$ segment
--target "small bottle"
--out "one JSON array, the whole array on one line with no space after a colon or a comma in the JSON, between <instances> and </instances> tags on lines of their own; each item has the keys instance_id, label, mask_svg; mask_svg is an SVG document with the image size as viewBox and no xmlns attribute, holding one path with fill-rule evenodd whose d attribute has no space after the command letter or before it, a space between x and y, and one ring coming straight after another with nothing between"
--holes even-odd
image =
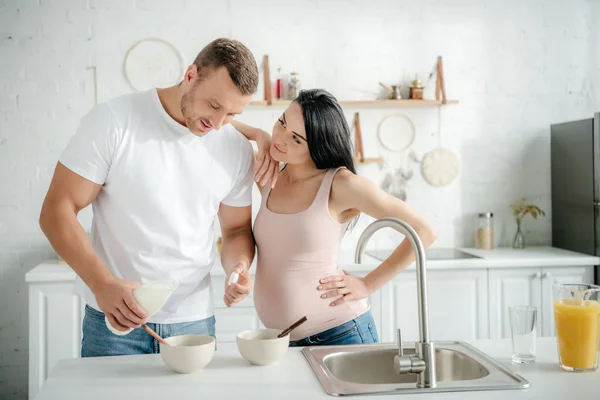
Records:
<instances>
[{"instance_id":1,"label":"small bottle","mask_svg":"<svg viewBox=\"0 0 600 400\"><path fill-rule=\"evenodd\" d=\"M476 235L476 248L481 249L492 249L494 240L493 235L493 213L486 212L488 213L478 213L478 219Z\"/></svg>"},{"instance_id":2,"label":"small bottle","mask_svg":"<svg viewBox=\"0 0 600 400\"><path fill-rule=\"evenodd\" d=\"M297 72L293 72L290 74L290 78L288 84L288 91L287 96L289 100L295 100L297 96L298 96L301 89L301 85L299 75Z\"/></svg>"},{"instance_id":3,"label":"small bottle","mask_svg":"<svg viewBox=\"0 0 600 400\"><path fill-rule=\"evenodd\" d=\"M278 73L276 83L276 98L279 99L283 99L283 78L281 72L281 67L277 68Z\"/></svg>"}]
</instances>

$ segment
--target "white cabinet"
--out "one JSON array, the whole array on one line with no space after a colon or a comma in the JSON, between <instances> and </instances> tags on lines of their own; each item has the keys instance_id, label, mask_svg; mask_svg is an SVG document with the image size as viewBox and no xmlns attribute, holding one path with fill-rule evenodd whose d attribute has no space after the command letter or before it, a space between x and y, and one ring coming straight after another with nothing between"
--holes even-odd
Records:
<instances>
[{"instance_id":1,"label":"white cabinet","mask_svg":"<svg viewBox=\"0 0 600 400\"><path fill-rule=\"evenodd\" d=\"M29 398L33 399L50 372L60 359L80 357L81 325L85 305L78 295L74 293L72 280L60 281L52 282L39 282L31 283L29 287Z\"/></svg>"},{"instance_id":2,"label":"white cabinet","mask_svg":"<svg viewBox=\"0 0 600 400\"><path fill-rule=\"evenodd\" d=\"M504 269L489 270L489 310L490 337L494 339L510 337L510 329L508 312L510 306L517 305L529 305L538 307L541 303L541 287L540 282L541 272L541 268L508 268ZM538 317L537 332L541 333L541 319Z\"/></svg>"},{"instance_id":3,"label":"white cabinet","mask_svg":"<svg viewBox=\"0 0 600 400\"><path fill-rule=\"evenodd\" d=\"M431 340L469 340L488 337L487 310L488 306L487 283L487 269L471 269L469 270L432 270L427 272L428 307L430 334ZM392 342L396 340L396 328L402 329L403 340L414 341L419 339L418 310L416 276L416 271L412 269L402 273L383 289L382 293L384 308L383 312L381 342Z\"/></svg>"},{"instance_id":4,"label":"white cabinet","mask_svg":"<svg viewBox=\"0 0 600 400\"><path fill-rule=\"evenodd\" d=\"M513 268L493 269L489 270L489 305L490 337L494 339L510 337L509 307L515 305L530 305L538 308L537 331L538 336L551 336L555 335L552 301L552 283L594 283L594 270L592 266L574 266L572 267L524 268Z\"/></svg>"}]
</instances>

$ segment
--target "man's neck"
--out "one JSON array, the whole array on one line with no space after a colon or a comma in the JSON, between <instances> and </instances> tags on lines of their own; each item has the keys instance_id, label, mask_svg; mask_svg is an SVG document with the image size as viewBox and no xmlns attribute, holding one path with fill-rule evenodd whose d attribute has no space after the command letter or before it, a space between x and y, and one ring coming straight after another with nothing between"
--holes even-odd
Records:
<instances>
[{"instance_id":1,"label":"man's neck","mask_svg":"<svg viewBox=\"0 0 600 400\"><path fill-rule=\"evenodd\" d=\"M161 103L163 107L167 113L172 118L181 125L186 126L184 118L181 109L182 89L180 85L176 85L174 86L162 89L157 89L158 96Z\"/></svg>"}]
</instances>

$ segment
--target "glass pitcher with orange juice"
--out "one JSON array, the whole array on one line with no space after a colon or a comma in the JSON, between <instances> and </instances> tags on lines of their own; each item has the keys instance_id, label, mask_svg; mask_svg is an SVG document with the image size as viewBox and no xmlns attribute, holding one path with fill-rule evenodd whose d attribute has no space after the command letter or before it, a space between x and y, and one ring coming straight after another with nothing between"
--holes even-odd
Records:
<instances>
[{"instance_id":1,"label":"glass pitcher with orange juice","mask_svg":"<svg viewBox=\"0 0 600 400\"><path fill-rule=\"evenodd\" d=\"M559 359L560 367L567 371L575 372L595 371L598 367L598 354L600 350L600 286L584 284L555 284L553 288L554 310Z\"/></svg>"}]
</instances>

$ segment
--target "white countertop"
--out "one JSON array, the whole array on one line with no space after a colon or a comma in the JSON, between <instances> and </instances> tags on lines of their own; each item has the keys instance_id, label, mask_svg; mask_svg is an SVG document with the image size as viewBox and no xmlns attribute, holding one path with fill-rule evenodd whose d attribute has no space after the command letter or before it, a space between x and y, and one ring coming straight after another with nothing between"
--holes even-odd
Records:
<instances>
[{"instance_id":1,"label":"white countertop","mask_svg":"<svg viewBox=\"0 0 600 400\"><path fill-rule=\"evenodd\" d=\"M497 268L542 267L594 266L600 264L600 257L584 254L547 246L534 246L519 250L505 247L488 250L483 250L472 248L458 248L456 249L480 258L437 260L426 260L427 270L442 269L464 269ZM345 264L352 268L365 269L359 264L348 264L354 259L354 255L350 260L346 254L340 254L340 264L347 260ZM378 265L380 261L365 254L363 264L368 265L373 264Z\"/></svg>"},{"instance_id":2,"label":"white countertop","mask_svg":"<svg viewBox=\"0 0 600 400\"><path fill-rule=\"evenodd\" d=\"M61 360L56 366L40 390L36 400L72 400L165 399L266 399L324 399L331 398L323 389L298 348L290 348L284 358L277 363L263 367L252 366L239 355L235 344L220 344L211 363L204 369L194 374L182 375L174 373L164 365L159 355L148 355ZM510 340L482 340L470 342L476 347L506 365L529 381L531 386L527 389L479 392L452 392L435 394L435 398L464 400L484 398L488 400L505 399L597 399L600 395L600 371L589 373L569 373L559 369L555 338L538 338L536 363L523 365L510 363ZM395 398L425 400L421 394L407 395L393 397Z\"/></svg>"},{"instance_id":3,"label":"white countertop","mask_svg":"<svg viewBox=\"0 0 600 400\"><path fill-rule=\"evenodd\" d=\"M600 257L593 256L545 246L543 247L531 247L521 250L517 250L510 248L499 248L491 250L482 250L470 248L457 249L482 258L477 258L446 260L429 260L426 265L428 270L445 269L509 268L530 267L557 267L580 266L591 266L600 265ZM63 264L59 264L55 261L48 261L37 266L26 274L26 282L71 281L75 279L75 274L71 268ZM363 264L353 264L354 253L350 251L341 251L339 257L339 263L342 268L351 271L370 271L379 265L379 261L365 254ZM222 276L225 274L218 261L210 273L214 276ZM414 265L408 268L414 268Z\"/></svg>"}]
</instances>

